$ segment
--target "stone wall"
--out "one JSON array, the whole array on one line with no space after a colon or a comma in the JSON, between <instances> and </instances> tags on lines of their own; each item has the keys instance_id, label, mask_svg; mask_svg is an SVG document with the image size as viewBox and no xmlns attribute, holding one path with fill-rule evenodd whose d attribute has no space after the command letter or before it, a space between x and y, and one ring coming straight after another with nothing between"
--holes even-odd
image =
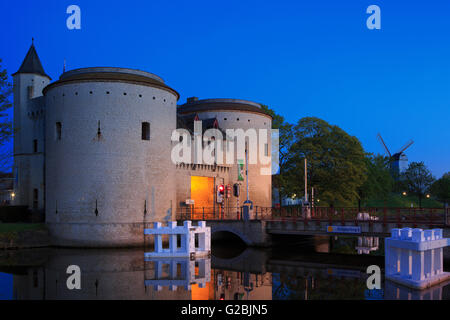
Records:
<instances>
[{"instance_id":1,"label":"stone wall","mask_svg":"<svg viewBox=\"0 0 450 320\"><path fill-rule=\"evenodd\" d=\"M143 222L168 221L174 219L175 197L175 183L174 176L175 166L171 161L171 134L176 125L176 104L177 96L172 92L155 87L117 81L76 81L50 87L46 93L47 114L46 121L46 138L47 142L46 165L46 218L55 245L110 246L130 246L143 244ZM150 140L142 140L142 122L150 123ZM56 122L61 123L61 139L57 137Z\"/></svg>"},{"instance_id":2,"label":"stone wall","mask_svg":"<svg viewBox=\"0 0 450 320\"><path fill-rule=\"evenodd\" d=\"M17 74L13 76L14 112L14 118L13 122L14 132L14 165L13 172L15 176L14 183L14 187L15 197L13 201L13 205L23 205L40 210L44 210L44 159L45 147L44 128L45 108L42 94L43 88L49 84L50 79L46 77L34 74ZM37 197L37 202L34 201L34 192L35 188L38 192ZM34 150L34 140L37 140L37 150Z\"/></svg>"}]
</instances>

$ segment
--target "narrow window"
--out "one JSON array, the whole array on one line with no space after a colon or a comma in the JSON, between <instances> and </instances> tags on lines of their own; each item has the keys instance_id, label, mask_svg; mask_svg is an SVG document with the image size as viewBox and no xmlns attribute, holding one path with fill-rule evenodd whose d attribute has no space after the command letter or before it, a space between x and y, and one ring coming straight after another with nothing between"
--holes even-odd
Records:
<instances>
[{"instance_id":1,"label":"narrow window","mask_svg":"<svg viewBox=\"0 0 450 320\"><path fill-rule=\"evenodd\" d=\"M38 152L38 141L39 140L35 139L33 141L33 152L36 153Z\"/></svg>"},{"instance_id":2,"label":"narrow window","mask_svg":"<svg viewBox=\"0 0 450 320\"><path fill-rule=\"evenodd\" d=\"M34 92L34 88L33 86L29 86L27 87L28 93L27 91L28 95L28 99L31 99L33 96Z\"/></svg>"},{"instance_id":3,"label":"narrow window","mask_svg":"<svg viewBox=\"0 0 450 320\"><path fill-rule=\"evenodd\" d=\"M38 209L38 189L33 189L33 209Z\"/></svg>"},{"instance_id":4,"label":"narrow window","mask_svg":"<svg viewBox=\"0 0 450 320\"><path fill-rule=\"evenodd\" d=\"M34 288L38 288L39 284L38 274L37 270L33 270L33 286Z\"/></svg>"},{"instance_id":5,"label":"narrow window","mask_svg":"<svg viewBox=\"0 0 450 320\"><path fill-rule=\"evenodd\" d=\"M150 123L146 122L142 122L142 140L150 140Z\"/></svg>"},{"instance_id":6,"label":"narrow window","mask_svg":"<svg viewBox=\"0 0 450 320\"><path fill-rule=\"evenodd\" d=\"M264 153L266 157L269 155L269 147L267 142L264 146Z\"/></svg>"},{"instance_id":7,"label":"narrow window","mask_svg":"<svg viewBox=\"0 0 450 320\"><path fill-rule=\"evenodd\" d=\"M61 140L62 134L62 126L61 122L56 122L55 127L55 139L57 140Z\"/></svg>"}]
</instances>

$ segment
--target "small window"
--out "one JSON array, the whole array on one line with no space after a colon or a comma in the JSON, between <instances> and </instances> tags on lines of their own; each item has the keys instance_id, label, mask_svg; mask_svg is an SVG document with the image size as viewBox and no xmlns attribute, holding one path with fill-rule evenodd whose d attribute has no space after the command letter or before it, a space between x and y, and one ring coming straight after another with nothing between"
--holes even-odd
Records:
<instances>
[{"instance_id":1,"label":"small window","mask_svg":"<svg viewBox=\"0 0 450 320\"><path fill-rule=\"evenodd\" d=\"M62 126L61 122L56 122L55 127L55 136L56 140L61 140L62 136Z\"/></svg>"},{"instance_id":2,"label":"small window","mask_svg":"<svg viewBox=\"0 0 450 320\"><path fill-rule=\"evenodd\" d=\"M266 157L269 156L269 147L267 142L264 146L264 154Z\"/></svg>"},{"instance_id":3,"label":"small window","mask_svg":"<svg viewBox=\"0 0 450 320\"><path fill-rule=\"evenodd\" d=\"M38 189L33 189L33 209L38 209Z\"/></svg>"},{"instance_id":4,"label":"small window","mask_svg":"<svg viewBox=\"0 0 450 320\"><path fill-rule=\"evenodd\" d=\"M34 270L33 271L33 286L34 288L38 288L39 284L39 282L38 273L36 269Z\"/></svg>"},{"instance_id":5,"label":"small window","mask_svg":"<svg viewBox=\"0 0 450 320\"><path fill-rule=\"evenodd\" d=\"M150 140L150 123L146 122L142 122L142 140Z\"/></svg>"},{"instance_id":6,"label":"small window","mask_svg":"<svg viewBox=\"0 0 450 320\"><path fill-rule=\"evenodd\" d=\"M31 99L33 96L34 92L34 88L33 86L29 86L27 87L28 91L28 99Z\"/></svg>"},{"instance_id":7,"label":"small window","mask_svg":"<svg viewBox=\"0 0 450 320\"><path fill-rule=\"evenodd\" d=\"M38 152L38 141L39 140L35 139L33 141L33 152L36 153Z\"/></svg>"}]
</instances>

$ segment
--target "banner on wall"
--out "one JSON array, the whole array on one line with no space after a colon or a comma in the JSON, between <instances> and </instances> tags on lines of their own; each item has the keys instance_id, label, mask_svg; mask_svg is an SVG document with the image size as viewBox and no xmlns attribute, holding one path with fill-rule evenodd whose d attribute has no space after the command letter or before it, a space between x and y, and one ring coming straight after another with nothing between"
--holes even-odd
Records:
<instances>
[{"instance_id":1,"label":"banner on wall","mask_svg":"<svg viewBox=\"0 0 450 320\"><path fill-rule=\"evenodd\" d=\"M238 164L238 181L244 181L244 160L237 160Z\"/></svg>"}]
</instances>

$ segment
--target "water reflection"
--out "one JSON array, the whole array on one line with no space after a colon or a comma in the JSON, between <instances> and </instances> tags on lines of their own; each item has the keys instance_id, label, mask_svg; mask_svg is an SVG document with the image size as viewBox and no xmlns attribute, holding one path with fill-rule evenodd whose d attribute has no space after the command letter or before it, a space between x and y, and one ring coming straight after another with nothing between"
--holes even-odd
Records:
<instances>
[{"instance_id":1,"label":"water reflection","mask_svg":"<svg viewBox=\"0 0 450 320\"><path fill-rule=\"evenodd\" d=\"M445 284L421 291L415 291L382 279L382 290L375 294L367 290L366 283L367 278L366 267L372 264L383 264L383 256L365 255L355 255L354 243L360 244L358 240L322 238L310 238L308 246L303 242L302 247L266 250L247 249L239 250L222 247L213 247L211 259L170 259L164 258L144 259L144 251L135 249L119 250L95 250L53 249L6 251L0 252L0 299L90 299L139 299L226 300L244 300L297 299L304 300L329 299L450 299L450 284ZM82 273L80 290L68 290L66 283L68 276L66 270L69 265L78 265ZM352 255L340 253L350 245L353 251Z\"/></svg>"},{"instance_id":2,"label":"water reflection","mask_svg":"<svg viewBox=\"0 0 450 320\"><path fill-rule=\"evenodd\" d=\"M412 290L408 288L390 281L386 281L385 286L385 293L384 299L389 300L450 300L450 282L448 281L423 290Z\"/></svg>"},{"instance_id":3,"label":"water reflection","mask_svg":"<svg viewBox=\"0 0 450 320\"><path fill-rule=\"evenodd\" d=\"M370 236L360 236L356 237L352 236L334 236L330 238L330 252L339 253L353 254L355 253L359 255L384 255L384 242L383 238L376 237Z\"/></svg>"},{"instance_id":4,"label":"water reflection","mask_svg":"<svg viewBox=\"0 0 450 320\"><path fill-rule=\"evenodd\" d=\"M375 237L361 236L363 237L358 237L357 244L355 248L356 249L358 254L369 254L373 251L377 251L379 248L379 237Z\"/></svg>"},{"instance_id":5,"label":"water reflection","mask_svg":"<svg viewBox=\"0 0 450 320\"><path fill-rule=\"evenodd\" d=\"M214 269L213 273L214 275L214 299L227 300L272 300L272 278L270 273L258 274L253 274L249 272L241 272L226 270Z\"/></svg>"},{"instance_id":6,"label":"water reflection","mask_svg":"<svg viewBox=\"0 0 450 320\"><path fill-rule=\"evenodd\" d=\"M193 284L198 285L198 288L206 288L206 283L210 282L211 276L211 259L207 258L201 258L193 260L186 258L154 258L156 259L145 258L145 286L153 286L154 291L161 291L163 287L168 287L170 291L174 291L181 286L187 291L191 291Z\"/></svg>"}]
</instances>

